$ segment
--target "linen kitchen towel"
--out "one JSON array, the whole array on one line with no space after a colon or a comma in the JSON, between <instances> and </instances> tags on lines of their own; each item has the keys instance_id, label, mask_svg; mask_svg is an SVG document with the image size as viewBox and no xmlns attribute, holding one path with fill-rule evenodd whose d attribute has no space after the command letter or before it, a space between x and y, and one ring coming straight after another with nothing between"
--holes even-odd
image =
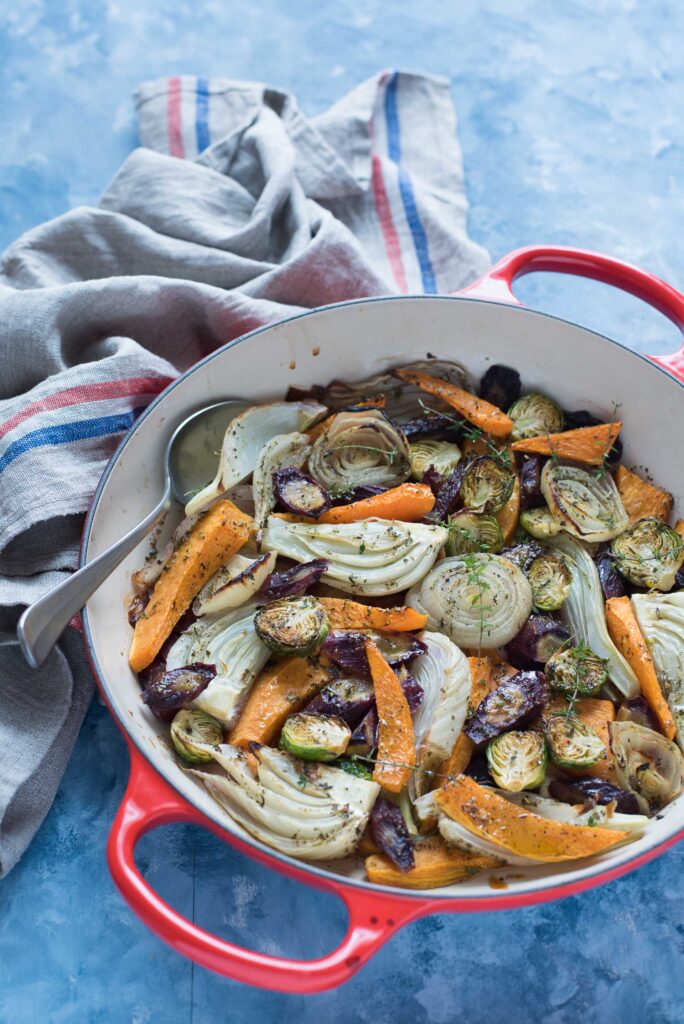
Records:
<instances>
[{"instance_id":1,"label":"linen kitchen towel","mask_svg":"<svg viewBox=\"0 0 684 1024\"><path fill-rule=\"evenodd\" d=\"M468 239L462 164L448 82L427 76L387 71L368 80L320 116L304 117L290 94L258 84L184 76L142 84L136 95L141 146L129 156L96 207L80 207L25 234L2 255L0 276L0 645L0 875L12 869L50 807L94 687L78 631L70 628L42 670L27 669L13 633L20 610L74 570L83 515L107 461L141 410L178 374L207 353L247 331L306 308L359 297L400 292L454 292L484 271L488 255Z\"/></svg>"}]
</instances>

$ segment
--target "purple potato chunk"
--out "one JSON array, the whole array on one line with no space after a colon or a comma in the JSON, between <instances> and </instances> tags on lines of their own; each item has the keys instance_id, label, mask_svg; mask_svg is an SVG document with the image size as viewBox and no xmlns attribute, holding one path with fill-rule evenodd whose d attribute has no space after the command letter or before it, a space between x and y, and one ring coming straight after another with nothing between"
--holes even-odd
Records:
<instances>
[{"instance_id":1,"label":"purple potato chunk","mask_svg":"<svg viewBox=\"0 0 684 1024\"><path fill-rule=\"evenodd\" d=\"M540 714L546 702L548 690L545 678L542 672L532 670L520 672L505 681L484 699L466 724L463 731L476 746L481 747L495 737L504 732L521 727Z\"/></svg>"},{"instance_id":2,"label":"purple potato chunk","mask_svg":"<svg viewBox=\"0 0 684 1024\"><path fill-rule=\"evenodd\" d=\"M334 507L351 504L377 495L384 492L387 488L381 486L367 484L358 486L354 489L331 496L331 506Z\"/></svg>"},{"instance_id":3,"label":"purple potato chunk","mask_svg":"<svg viewBox=\"0 0 684 1024\"><path fill-rule=\"evenodd\" d=\"M409 633L389 632L375 633L371 631L343 630L330 630L324 642L323 649L334 662L345 672L352 674L370 675L370 671L364 645L370 639L375 644L386 661L394 668L411 660L427 651L427 645Z\"/></svg>"},{"instance_id":4,"label":"purple potato chunk","mask_svg":"<svg viewBox=\"0 0 684 1024\"><path fill-rule=\"evenodd\" d=\"M541 459L537 456L524 456L518 460L520 479L520 503L522 511L535 506L541 501Z\"/></svg>"},{"instance_id":5,"label":"purple potato chunk","mask_svg":"<svg viewBox=\"0 0 684 1024\"><path fill-rule=\"evenodd\" d=\"M409 709L412 714L416 712L422 704L424 696L424 692L422 687L412 675L407 673L399 676L399 680L406 698Z\"/></svg>"},{"instance_id":6,"label":"purple potato chunk","mask_svg":"<svg viewBox=\"0 0 684 1024\"><path fill-rule=\"evenodd\" d=\"M403 872L410 870L415 866L415 861L412 841L400 809L397 805L384 798L379 798L376 802L370 815L370 828L373 839L380 850L389 857L398 868Z\"/></svg>"},{"instance_id":7,"label":"purple potato chunk","mask_svg":"<svg viewBox=\"0 0 684 1024\"><path fill-rule=\"evenodd\" d=\"M338 717L347 723L352 730L357 726L374 705L375 699L373 684L367 679L358 677L345 677L333 681L325 686L304 709L307 714L311 712L330 717Z\"/></svg>"},{"instance_id":8,"label":"purple potato chunk","mask_svg":"<svg viewBox=\"0 0 684 1024\"><path fill-rule=\"evenodd\" d=\"M507 660L515 667L521 669L533 669L545 664L554 653L570 640L570 631L560 620L547 613L538 613L530 616L520 631L505 648Z\"/></svg>"},{"instance_id":9,"label":"purple potato chunk","mask_svg":"<svg viewBox=\"0 0 684 1024\"><path fill-rule=\"evenodd\" d=\"M424 485L427 486L432 490L433 494L437 495L444 479L441 473L436 469L434 465L430 464L425 471L420 482Z\"/></svg>"},{"instance_id":10,"label":"purple potato chunk","mask_svg":"<svg viewBox=\"0 0 684 1024\"><path fill-rule=\"evenodd\" d=\"M488 368L480 382L480 396L488 402L505 411L520 397L521 389L521 379L517 370L502 364L494 364Z\"/></svg>"},{"instance_id":11,"label":"purple potato chunk","mask_svg":"<svg viewBox=\"0 0 684 1024\"><path fill-rule=\"evenodd\" d=\"M605 598L620 597L626 595L626 590L623 579L615 569L612 557L607 552L598 555L595 561L603 593Z\"/></svg>"},{"instance_id":12,"label":"purple potato chunk","mask_svg":"<svg viewBox=\"0 0 684 1024\"><path fill-rule=\"evenodd\" d=\"M258 593L258 597L268 602L280 598L296 596L304 593L318 582L328 569L330 562L326 559L317 559L310 562L300 564L284 571L271 573L267 578Z\"/></svg>"},{"instance_id":13,"label":"purple potato chunk","mask_svg":"<svg viewBox=\"0 0 684 1024\"><path fill-rule=\"evenodd\" d=\"M641 813L636 796L600 778L581 777L570 779L556 779L551 781L549 785L549 792L552 797L565 803L573 804L606 805L616 801L616 811L620 813L635 814Z\"/></svg>"},{"instance_id":14,"label":"purple potato chunk","mask_svg":"<svg viewBox=\"0 0 684 1024\"><path fill-rule=\"evenodd\" d=\"M615 718L619 721L631 721L638 725L643 726L657 732L661 730L657 719L654 713L643 697L639 696L621 702Z\"/></svg>"},{"instance_id":15,"label":"purple potato chunk","mask_svg":"<svg viewBox=\"0 0 684 1024\"><path fill-rule=\"evenodd\" d=\"M607 422L596 417L584 410L577 410L564 413L565 423L565 430L568 430L600 425ZM619 462L622 456L623 446L621 439L617 437L605 460L606 464L611 468L616 466Z\"/></svg>"},{"instance_id":16,"label":"purple potato chunk","mask_svg":"<svg viewBox=\"0 0 684 1024\"><path fill-rule=\"evenodd\" d=\"M346 751L346 755L353 755L370 756L377 746L378 715L374 705L354 730Z\"/></svg>"},{"instance_id":17,"label":"purple potato chunk","mask_svg":"<svg viewBox=\"0 0 684 1024\"><path fill-rule=\"evenodd\" d=\"M451 416L438 414L415 418L402 424L400 430L409 441L418 437L430 436L436 439L449 440L454 441L461 433L461 424L455 421Z\"/></svg>"},{"instance_id":18,"label":"purple potato chunk","mask_svg":"<svg viewBox=\"0 0 684 1024\"><path fill-rule=\"evenodd\" d=\"M539 543L532 538L521 543L504 548L499 554L503 557L508 559L519 567L525 574L535 559L543 554L543 549Z\"/></svg>"},{"instance_id":19,"label":"purple potato chunk","mask_svg":"<svg viewBox=\"0 0 684 1024\"><path fill-rule=\"evenodd\" d=\"M451 472L448 476L442 479L440 484L436 491L435 503L429 515L424 518L427 523L438 523L444 521L449 513L455 506L460 497L461 486L468 461L462 460Z\"/></svg>"},{"instance_id":20,"label":"purple potato chunk","mask_svg":"<svg viewBox=\"0 0 684 1024\"><path fill-rule=\"evenodd\" d=\"M164 721L171 721L178 710L184 708L194 700L204 691L216 674L216 666L209 664L193 663L189 665L168 671L159 677L150 681L142 693L142 699L156 716Z\"/></svg>"},{"instance_id":21,"label":"purple potato chunk","mask_svg":"<svg viewBox=\"0 0 684 1024\"><path fill-rule=\"evenodd\" d=\"M317 518L331 507L331 501L328 492L316 481L310 476L294 466L290 466L275 470L272 475L273 486L275 495L280 506L287 512L300 516Z\"/></svg>"}]
</instances>

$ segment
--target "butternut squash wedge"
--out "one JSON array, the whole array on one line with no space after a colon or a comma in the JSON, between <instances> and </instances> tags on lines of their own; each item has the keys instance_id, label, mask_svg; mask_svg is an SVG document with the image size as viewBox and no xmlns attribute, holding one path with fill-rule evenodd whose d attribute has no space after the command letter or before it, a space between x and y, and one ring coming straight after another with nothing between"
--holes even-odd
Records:
<instances>
[{"instance_id":1,"label":"butternut squash wedge","mask_svg":"<svg viewBox=\"0 0 684 1024\"><path fill-rule=\"evenodd\" d=\"M411 889L425 889L445 886L463 881L484 869L501 867L502 862L496 858L481 854L467 852L449 847L440 839L436 837L419 842L414 849L415 867L406 872L401 872L388 857L382 854L377 854L367 857L365 862L368 878L372 883Z\"/></svg>"},{"instance_id":2,"label":"butternut squash wedge","mask_svg":"<svg viewBox=\"0 0 684 1024\"><path fill-rule=\"evenodd\" d=\"M616 440L622 426L621 422L579 428L552 434L548 434L513 442L511 448L515 451L549 456L554 455L560 458L592 465L601 465Z\"/></svg>"},{"instance_id":3,"label":"butternut squash wedge","mask_svg":"<svg viewBox=\"0 0 684 1024\"><path fill-rule=\"evenodd\" d=\"M407 784L416 761L415 738L409 706L398 678L378 649L371 641L367 641L365 647L375 691L378 717L378 735L377 758L373 773L373 780L392 792L400 792Z\"/></svg>"},{"instance_id":4,"label":"butternut squash wedge","mask_svg":"<svg viewBox=\"0 0 684 1024\"><path fill-rule=\"evenodd\" d=\"M629 597L609 598L606 603L606 622L612 640L625 658L639 680L642 695L657 718L660 729L669 741L675 738L676 725L666 699L663 695L648 646L633 611Z\"/></svg>"},{"instance_id":5,"label":"butternut squash wedge","mask_svg":"<svg viewBox=\"0 0 684 1024\"><path fill-rule=\"evenodd\" d=\"M239 717L228 738L228 742L239 747L248 748L252 741L269 746L275 740L289 715L302 709L323 687L331 679L331 672L320 664L308 662L305 658L286 658L264 671L253 684Z\"/></svg>"},{"instance_id":6,"label":"butternut squash wedge","mask_svg":"<svg viewBox=\"0 0 684 1024\"><path fill-rule=\"evenodd\" d=\"M407 522L415 522L421 519L431 511L435 502L435 497L431 489L422 483L405 483L376 495L345 505L336 506L321 515L315 522L326 524L358 522L373 517L388 520L397 520Z\"/></svg>"},{"instance_id":7,"label":"butternut squash wedge","mask_svg":"<svg viewBox=\"0 0 684 1024\"><path fill-rule=\"evenodd\" d=\"M150 600L135 626L129 659L133 671L140 672L153 661L174 627L204 585L225 562L240 550L249 538L253 522L251 517L242 512L230 501L224 499L211 507L195 524L173 553L156 583Z\"/></svg>"},{"instance_id":8,"label":"butternut squash wedge","mask_svg":"<svg viewBox=\"0 0 684 1024\"><path fill-rule=\"evenodd\" d=\"M604 851L627 838L629 833L615 830L575 825L543 818L509 801L465 775L436 791L435 798L443 812L473 833L497 845L501 849L520 856L551 863L589 857Z\"/></svg>"},{"instance_id":9,"label":"butternut squash wedge","mask_svg":"<svg viewBox=\"0 0 684 1024\"><path fill-rule=\"evenodd\" d=\"M480 703L497 684L493 679L493 663L489 656L468 657L468 662L471 674L471 687L469 703L469 710L475 711ZM465 733L461 732L457 738L450 754L442 763L439 770L440 775L457 776L466 770L476 747Z\"/></svg>"},{"instance_id":10,"label":"butternut squash wedge","mask_svg":"<svg viewBox=\"0 0 684 1024\"><path fill-rule=\"evenodd\" d=\"M513 425L512 420L499 408L456 385L429 375L408 369L394 371L395 375L406 382L416 385L426 392L442 399L476 427L496 437L505 437L511 432Z\"/></svg>"},{"instance_id":11,"label":"butternut squash wedge","mask_svg":"<svg viewBox=\"0 0 684 1024\"><path fill-rule=\"evenodd\" d=\"M655 516L667 522L673 506L673 496L668 492L643 479L639 474L621 465L617 468L615 475L615 481L624 506L630 517L630 524L649 516Z\"/></svg>"},{"instance_id":12,"label":"butternut squash wedge","mask_svg":"<svg viewBox=\"0 0 684 1024\"><path fill-rule=\"evenodd\" d=\"M428 616L407 606L390 607L386 608L362 604L352 600L322 597L318 599L324 607L332 629L361 629L401 631L415 631L424 629L427 624Z\"/></svg>"}]
</instances>

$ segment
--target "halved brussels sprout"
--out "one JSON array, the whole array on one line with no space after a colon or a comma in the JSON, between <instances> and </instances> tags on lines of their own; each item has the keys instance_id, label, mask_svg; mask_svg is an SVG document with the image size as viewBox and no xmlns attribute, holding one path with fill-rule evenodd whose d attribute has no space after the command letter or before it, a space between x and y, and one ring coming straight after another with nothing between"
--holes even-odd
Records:
<instances>
[{"instance_id":1,"label":"halved brussels sprout","mask_svg":"<svg viewBox=\"0 0 684 1024\"><path fill-rule=\"evenodd\" d=\"M608 679L607 662L599 657L585 645L579 645L575 647L559 650L551 656L546 665L546 675L552 689L568 695L589 696L596 696Z\"/></svg>"},{"instance_id":2,"label":"halved brussels sprout","mask_svg":"<svg viewBox=\"0 0 684 1024\"><path fill-rule=\"evenodd\" d=\"M461 451L457 444L445 441L428 439L422 439L409 443L411 475L414 480L421 481L429 466L433 467L443 478L457 466L461 459Z\"/></svg>"},{"instance_id":3,"label":"halved brussels sprout","mask_svg":"<svg viewBox=\"0 0 684 1024\"><path fill-rule=\"evenodd\" d=\"M274 653L282 655L306 655L318 648L324 641L329 629L329 621L322 605L315 597L308 596L281 599L267 605L256 613L254 621L255 630L261 641Z\"/></svg>"},{"instance_id":4,"label":"halved brussels sprout","mask_svg":"<svg viewBox=\"0 0 684 1024\"><path fill-rule=\"evenodd\" d=\"M550 459L546 464L542 473L541 489L550 510L557 518L565 531L583 541L600 542L611 540L626 529L629 519L612 476L607 472L597 473L572 465L562 465Z\"/></svg>"},{"instance_id":5,"label":"halved brussels sprout","mask_svg":"<svg viewBox=\"0 0 684 1024\"><path fill-rule=\"evenodd\" d=\"M544 738L536 731L512 731L500 735L489 742L487 749L487 760L490 774L497 785L501 788L511 792L519 792L526 789L534 789L541 785L544 780L547 762L547 756Z\"/></svg>"},{"instance_id":6,"label":"halved brussels sprout","mask_svg":"<svg viewBox=\"0 0 684 1024\"><path fill-rule=\"evenodd\" d=\"M563 412L556 403L546 396L539 393L531 393L521 397L509 408L508 415L513 421L514 425L511 434L512 441L517 441L542 435L562 432L564 425L564 419Z\"/></svg>"},{"instance_id":7,"label":"halved brussels sprout","mask_svg":"<svg viewBox=\"0 0 684 1024\"><path fill-rule=\"evenodd\" d=\"M222 723L204 711L193 709L183 709L176 714L171 724L170 731L172 741L175 749L179 756L189 763L199 764L212 762L213 754L204 748L221 744L223 740L223 728Z\"/></svg>"},{"instance_id":8,"label":"halved brussels sprout","mask_svg":"<svg viewBox=\"0 0 684 1024\"><path fill-rule=\"evenodd\" d=\"M448 556L452 556L481 551L487 551L497 553L501 551L504 542L503 533L497 520L492 516L477 512L463 511L449 517L448 522L448 537L445 547L445 551Z\"/></svg>"},{"instance_id":9,"label":"halved brussels sprout","mask_svg":"<svg viewBox=\"0 0 684 1024\"><path fill-rule=\"evenodd\" d=\"M351 731L348 725L341 719L308 712L302 712L290 716L283 727L280 739L280 746L294 756L308 761L329 762L334 760L345 752L351 738Z\"/></svg>"},{"instance_id":10,"label":"halved brussels sprout","mask_svg":"<svg viewBox=\"0 0 684 1024\"><path fill-rule=\"evenodd\" d=\"M561 767L570 769L592 767L608 757L606 747L596 732L576 715L568 712L550 715L544 723L544 733L553 762Z\"/></svg>"},{"instance_id":11,"label":"halved brussels sprout","mask_svg":"<svg viewBox=\"0 0 684 1024\"><path fill-rule=\"evenodd\" d=\"M641 810L650 817L681 793L684 778L684 761L678 747L659 733L630 721L616 721L609 724L611 746L614 756L616 778L621 787L635 794Z\"/></svg>"},{"instance_id":12,"label":"halved brussels sprout","mask_svg":"<svg viewBox=\"0 0 684 1024\"><path fill-rule=\"evenodd\" d=\"M552 513L547 506L523 510L520 515L520 524L527 533L537 539L543 540L555 536L561 532L562 524Z\"/></svg>"},{"instance_id":13,"label":"halved brussels sprout","mask_svg":"<svg viewBox=\"0 0 684 1024\"><path fill-rule=\"evenodd\" d=\"M534 559L527 572L528 580L532 590L534 608L538 611L553 611L559 609L566 600L572 583L572 574L562 559L554 555L546 553Z\"/></svg>"},{"instance_id":14,"label":"halved brussels sprout","mask_svg":"<svg viewBox=\"0 0 684 1024\"><path fill-rule=\"evenodd\" d=\"M676 575L684 561L684 542L677 532L654 515L640 520L628 528L611 542L611 552L616 566L621 575L637 586L668 592L674 584Z\"/></svg>"},{"instance_id":15,"label":"halved brussels sprout","mask_svg":"<svg viewBox=\"0 0 684 1024\"><path fill-rule=\"evenodd\" d=\"M499 512L510 498L515 484L515 473L499 460L490 456L478 456L467 465L463 474L460 490L460 496L465 508L488 514Z\"/></svg>"}]
</instances>

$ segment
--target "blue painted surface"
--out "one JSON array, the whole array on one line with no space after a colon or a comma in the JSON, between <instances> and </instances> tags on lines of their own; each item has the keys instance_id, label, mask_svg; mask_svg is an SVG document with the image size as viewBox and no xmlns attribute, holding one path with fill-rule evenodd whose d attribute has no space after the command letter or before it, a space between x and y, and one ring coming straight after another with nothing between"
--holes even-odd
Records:
<instances>
[{"instance_id":1,"label":"blue painted surface","mask_svg":"<svg viewBox=\"0 0 684 1024\"><path fill-rule=\"evenodd\" d=\"M399 66L445 73L453 80L471 204L471 233L497 257L515 246L540 241L585 245L631 259L684 288L684 129L681 60L684 8L675 1L593 0L550 3L539 0L462 0L457 4L370 0L263 0L259 5L209 0L162 5L146 0L127 5L109 0L24 0L0 10L0 243L78 203L93 202L136 140L130 93L140 79L177 72L267 80L295 91L305 111L318 111L378 68ZM33 845L0 891L0 1020L5 1024L80 1022L159 1024L293 1020L305 1024L417 1024L574 1022L669 1024L684 1021L681 978L684 965L684 846L631 876L595 892L545 907L476 917L439 916L406 928L346 988L307 1000L258 992L192 967L149 934L122 903L107 874L103 846L126 780L124 745L103 707L94 703L54 806ZM140 863L162 893L184 912L226 936L269 952L313 956L336 944L345 918L337 903L272 875L195 830L174 827L149 836L140 847ZM643 305L600 286L545 276L521 282L518 293L533 305L570 317L648 351L669 351L677 345L675 330Z\"/></svg>"}]
</instances>

